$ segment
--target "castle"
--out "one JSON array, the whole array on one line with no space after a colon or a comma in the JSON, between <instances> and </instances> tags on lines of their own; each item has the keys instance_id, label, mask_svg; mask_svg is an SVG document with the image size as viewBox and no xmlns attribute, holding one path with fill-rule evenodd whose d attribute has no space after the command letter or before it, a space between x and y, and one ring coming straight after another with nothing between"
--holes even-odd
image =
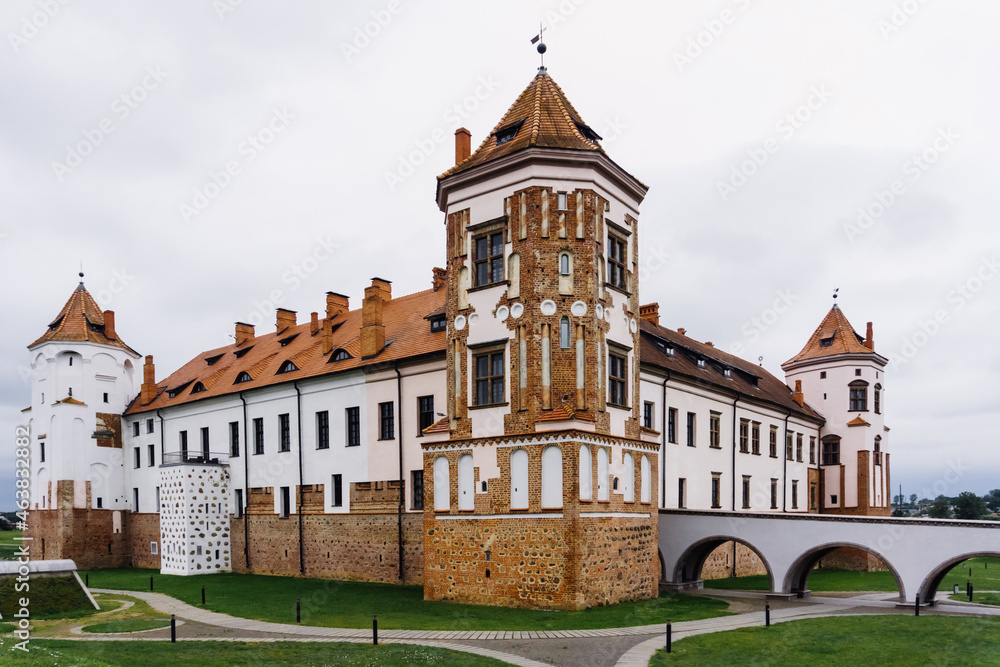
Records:
<instances>
[{"instance_id":1,"label":"castle","mask_svg":"<svg viewBox=\"0 0 1000 667\"><path fill-rule=\"evenodd\" d=\"M799 352L783 365L788 385L758 366L660 325L657 304L642 305L638 293L639 209L648 187L613 161L547 71L543 67L474 152L468 130L456 131L455 166L437 178L437 200L447 228L444 269L434 268L430 290L394 297L389 280L373 278L358 309L342 294L327 292L325 310L301 322L292 310L277 309L273 333L237 322L233 344L204 352L158 381L152 355L143 358L120 338L113 312L101 310L81 282L41 337L31 344L31 519L36 558L73 558L81 568L148 567L179 575L228 571L423 584L426 599L574 610L656 596L662 571L657 549L659 509L889 515L889 467L883 411L886 359L875 352L871 324L862 338L835 305Z\"/></svg>"}]
</instances>

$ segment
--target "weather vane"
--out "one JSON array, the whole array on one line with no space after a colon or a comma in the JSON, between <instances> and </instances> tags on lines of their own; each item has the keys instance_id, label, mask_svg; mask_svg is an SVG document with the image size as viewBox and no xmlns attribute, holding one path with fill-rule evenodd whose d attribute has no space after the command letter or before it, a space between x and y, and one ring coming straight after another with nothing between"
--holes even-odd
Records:
<instances>
[{"instance_id":1,"label":"weather vane","mask_svg":"<svg viewBox=\"0 0 1000 667\"><path fill-rule=\"evenodd\" d=\"M546 52L547 48L545 44L542 40L542 34L546 28L545 29L540 22L538 35L532 38L531 43L534 44L538 43L536 49L540 55L540 70L544 70L544 53Z\"/></svg>"},{"instance_id":2,"label":"weather vane","mask_svg":"<svg viewBox=\"0 0 1000 667\"><path fill-rule=\"evenodd\" d=\"M836 300L838 296L839 288L835 288L833 295L834 305L835 307L837 303L837 301Z\"/></svg>"}]
</instances>

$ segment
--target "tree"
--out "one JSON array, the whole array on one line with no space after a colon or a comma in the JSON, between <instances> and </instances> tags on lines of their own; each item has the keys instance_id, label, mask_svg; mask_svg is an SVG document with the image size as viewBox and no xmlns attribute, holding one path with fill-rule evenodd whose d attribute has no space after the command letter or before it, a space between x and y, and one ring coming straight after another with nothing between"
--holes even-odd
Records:
<instances>
[{"instance_id":1,"label":"tree","mask_svg":"<svg viewBox=\"0 0 1000 667\"><path fill-rule=\"evenodd\" d=\"M940 495L933 502L928 511L928 515L932 518L951 518L952 514L950 505L950 501L947 497Z\"/></svg>"},{"instance_id":2,"label":"tree","mask_svg":"<svg viewBox=\"0 0 1000 667\"><path fill-rule=\"evenodd\" d=\"M901 509L904 501L904 497L901 493L897 495L893 496L893 504L898 508L896 509Z\"/></svg>"},{"instance_id":3,"label":"tree","mask_svg":"<svg viewBox=\"0 0 1000 667\"><path fill-rule=\"evenodd\" d=\"M1000 489L995 489L990 491L984 499L986 502L988 507L995 512L996 511L1000 510Z\"/></svg>"},{"instance_id":4,"label":"tree","mask_svg":"<svg viewBox=\"0 0 1000 667\"><path fill-rule=\"evenodd\" d=\"M910 502L910 506L915 509L917 502L918 498L917 494L913 493L915 494L911 494L909 498Z\"/></svg>"},{"instance_id":5,"label":"tree","mask_svg":"<svg viewBox=\"0 0 1000 667\"><path fill-rule=\"evenodd\" d=\"M983 498L979 497L975 493L966 491L959 494L955 502L955 517L961 519L975 520L988 513L987 505Z\"/></svg>"}]
</instances>

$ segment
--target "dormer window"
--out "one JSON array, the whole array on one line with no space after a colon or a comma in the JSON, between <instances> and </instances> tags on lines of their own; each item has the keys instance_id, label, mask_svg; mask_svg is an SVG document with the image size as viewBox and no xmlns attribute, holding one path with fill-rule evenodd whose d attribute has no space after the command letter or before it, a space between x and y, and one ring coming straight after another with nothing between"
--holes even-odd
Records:
<instances>
[{"instance_id":1,"label":"dormer window","mask_svg":"<svg viewBox=\"0 0 1000 667\"><path fill-rule=\"evenodd\" d=\"M822 348L831 347L833 343L834 338L835 337L831 336L827 338L820 338L820 347Z\"/></svg>"},{"instance_id":2,"label":"dormer window","mask_svg":"<svg viewBox=\"0 0 1000 667\"><path fill-rule=\"evenodd\" d=\"M237 358L241 358L245 355L251 350L253 349L253 345L240 350L234 350L234 354Z\"/></svg>"},{"instance_id":3,"label":"dormer window","mask_svg":"<svg viewBox=\"0 0 1000 667\"><path fill-rule=\"evenodd\" d=\"M706 368L706 364L705 359L698 359L697 361L697 365L699 369L703 369Z\"/></svg>"},{"instance_id":4,"label":"dormer window","mask_svg":"<svg viewBox=\"0 0 1000 667\"><path fill-rule=\"evenodd\" d=\"M223 355L219 354L221 355L215 355L211 357L206 358L205 360L207 365L209 366L213 365L222 358Z\"/></svg>"},{"instance_id":5,"label":"dormer window","mask_svg":"<svg viewBox=\"0 0 1000 667\"><path fill-rule=\"evenodd\" d=\"M281 366L276 374L282 374L297 371L300 369L290 360L286 360Z\"/></svg>"},{"instance_id":6,"label":"dormer window","mask_svg":"<svg viewBox=\"0 0 1000 667\"><path fill-rule=\"evenodd\" d=\"M245 371L241 371L237 377L234 383L235 384L243 383L252 381L253 379L249 373Z\"/></svg>"},{"instance_id":7,"label":"dormer window","mask_svg":"<svg viewBox=\"0 0 1000 667\"><path fill-rule=\"evenodd\" d=\"M575 124L579 132L589 141L595 143L602 139L592 128L585 124L577 121Z\"/></svg>"},{"instance_id":8,"label":"dormer window","mask_svg":"<svg viewBox=\"0 0 1000 667\"><path fill-rule=\"evenodd\" d=\"M191 390L191 394L195 394L207 391L206 390L206 386L200 381L195 383Z\"/></svg>"},{"instance_id":9,"label":"dormer window","mask_svg":"<svg viewBox=\"0 0 1000 667\"><path fill-rule=\"evenodd\" d=\"M496 140L496 146L499 146L509 142L516 137L520 128L524 122L524 118L522 120L499 130L494 133Z\"/></svg>"},{"instance_id":10,"label":"dormer window","mask_svg":"<svg viewBox=\"0 0 1000 667\"><path fill-rule=\"evenodd\" d=\"M172 389L168 389L168 398L173 398L178 395L192 383L190 381L182 384Z\"/></svg>"},{"instance_id":11,"label":"dormer window","mask_svg":"<svg viewBox=\"0 0 1000 667\"><path fill-rule=\"evenodd\" d=\"M353 357L344 349L342 348L336 350L331 357L331 361L340 361L350 359Z\"/></svg>"},{"instance_id":12,"label":"dormer window","mask_svg":"<svg viewBox=\"0 0 1000 667\"><path fill-rule=\"evenodd\" d=\"M279 344L284 347L291 343L299 334L295 334L279 340Z\"/></svg>"},{"instance_id":13,"label":"dormer window","mask_svg":"<svg viewBox=\"0 0 1000 667\"><path fill-rule=\"evenodd\" d=\"M727 378L731 378L731 369L726 368L728 369L724 369L724 376Z\"/></svg>"},{"instance_id":14,"label":"dormer window","mask_svg":"<svg viewBox=\"0 0 1000 667\"><path fill-rule=\"evenodd\" d=\"M446 330L447 326L446 320L444 316L439 316L441 317L436 317L430 320L430 329L431 333L441 332Z\"/></svg>"}]
</instances>

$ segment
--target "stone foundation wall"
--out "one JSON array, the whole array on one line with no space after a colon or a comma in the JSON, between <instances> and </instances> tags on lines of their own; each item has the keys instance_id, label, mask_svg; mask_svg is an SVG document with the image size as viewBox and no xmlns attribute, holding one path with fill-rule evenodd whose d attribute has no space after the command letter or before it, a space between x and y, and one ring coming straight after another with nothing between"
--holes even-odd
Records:
<instances>
[{"instance_id":1,"label":"stone foundation wall","mask_svg":"<svg viewBox=\"0 0 1000 667\"><path fill-rule=\"evenodd\" d=\"M580 520L581 550L578 569L575 578L580 590L578 599L582 602L582 608L612 604L633 600L655 598L658 594L660 566L658 554L656 515L654 512L651 519L639 518L585 518Z\"/></svg>"},{"instance_id":2,"label":"stone foundation wall","mask_svg":"<svg viewBox=\"0 0 1000 667\"><path fill-rule=\"evenodd\" d=\"M33 510L29 514L26 536L34 539L30 543L32 560L73 559L79 570L92 569L122 568L131 566L132 554L128 537L128 512L100 509L63 508L54 510ZM118 532L114 531L114 513L120 516L120 528Z\"/></svg>"}]
</instances>

